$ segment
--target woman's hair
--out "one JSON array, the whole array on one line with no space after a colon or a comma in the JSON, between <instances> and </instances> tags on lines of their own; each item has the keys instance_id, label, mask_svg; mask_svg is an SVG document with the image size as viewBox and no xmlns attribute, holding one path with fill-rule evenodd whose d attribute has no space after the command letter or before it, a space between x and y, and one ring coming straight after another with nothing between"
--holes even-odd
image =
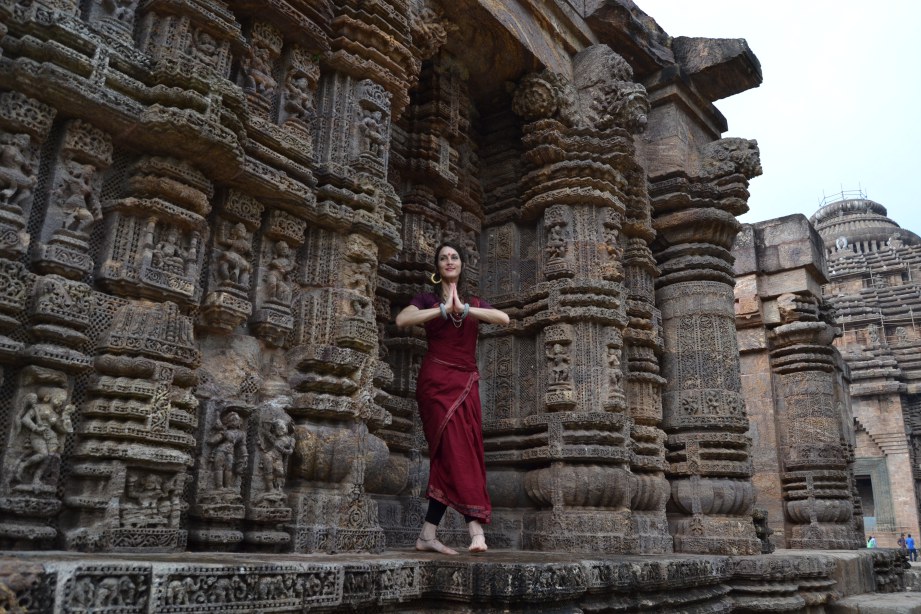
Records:
<instances>
[{"instance_id":1,"label":"woman's hair","mask_svg":"<svg viewBox=\"0 0 921 614\"><path fill-rule=\"evenodd\" d=\"M439 278L439 257L443 248L448 247L452 248L457 251L462 265L460 275L457 284L457 289L459 297L463 299L467 298L466 287L466 276L467 260L465 250L458 244L450 240L444 240L436 249L434 255L434 275ZM448 298L443 295L443 288L440 282L435 285L434 291L436 295L440 296L442 303Z\"/></svg>"}]
</instances>

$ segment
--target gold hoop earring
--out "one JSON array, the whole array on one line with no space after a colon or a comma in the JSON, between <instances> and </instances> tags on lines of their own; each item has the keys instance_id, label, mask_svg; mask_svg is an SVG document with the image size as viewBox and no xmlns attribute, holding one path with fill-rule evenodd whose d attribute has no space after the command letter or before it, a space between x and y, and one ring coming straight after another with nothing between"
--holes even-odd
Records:
<instances>
[{"instance_id":1,"label":"gold hoop earring","mask_svg":"<svg viewBox=\"0 0 921 614\"><path fill-rule=\"evenodd\" d=\"M436 285L441 283L442 282L442 278L440 277L436 280L435 276L435 272L430 275L430 279L433 285Z\"/></svg>"}]
</instances>

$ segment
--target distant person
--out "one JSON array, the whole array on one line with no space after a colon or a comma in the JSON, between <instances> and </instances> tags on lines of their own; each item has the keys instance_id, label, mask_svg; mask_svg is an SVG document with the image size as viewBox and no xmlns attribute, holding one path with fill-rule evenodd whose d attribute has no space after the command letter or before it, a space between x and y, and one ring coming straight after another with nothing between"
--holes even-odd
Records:
<instances>
[{"instance_id":1,"label":"distant person","mask_svg":"<svg viewBox=\"0 0 921 614\"><path fill-rule=\"evenodd\" d=\"M906 549L907 549L910 561L917 561L917 552L915 546L915 541L909 532L906 538Z\"/></svg>"},{"instance_id":2,"label":"distant person","mask_svg":"<svg viewBox=\"0 0 921 614\"><path fill-rule=\"evenodd\" d=\"M897 542L899 548L903 554L907 554L906 542L905 537L905 533L901 533L899 538Z\"/></svg>"},{"instance_id":3,"label":"distant person","mask_svg":"<svg viewBox=\"0 0 921 614\"><path fill-rule=\"evenodd\" d=\"M867 542L867 548L876 548L877 544L876 539L872 536L870 536Z\"/></svg>"}]
</instances>

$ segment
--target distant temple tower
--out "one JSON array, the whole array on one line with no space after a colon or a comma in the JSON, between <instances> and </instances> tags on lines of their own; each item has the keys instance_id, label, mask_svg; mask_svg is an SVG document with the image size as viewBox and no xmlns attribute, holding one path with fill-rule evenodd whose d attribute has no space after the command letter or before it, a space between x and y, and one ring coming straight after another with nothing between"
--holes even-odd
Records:
<instances>
[{"instance_id":1,"label":"distant temple tower","mask_svg":"<svg viewBox=\"0 0 921 614\"><path fill-rule=\"evenodd\" d=\"M836 312L843 335L835 341L851 371L851 394L856 434L855 472L867 532L876 535L881 545L894 546L900 532L918 534L921 493L921 298L921 236L902 228L888 216L885 207L859 194L842 193L840 199L822 206L811 219L823 240L828 262L829 282L824 288L824 295Z\"/></svg>"}]
</instances>

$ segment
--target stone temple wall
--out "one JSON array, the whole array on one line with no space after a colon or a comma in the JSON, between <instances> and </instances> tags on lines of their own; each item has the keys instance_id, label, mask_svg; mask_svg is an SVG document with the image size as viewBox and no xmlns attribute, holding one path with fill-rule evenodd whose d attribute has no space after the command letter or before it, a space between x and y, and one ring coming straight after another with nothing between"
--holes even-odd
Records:
<instances>
[{"instance_id":1,"label":"stone temple wall","mask_svg":"<svg viewBox=\"0 0 921 614\"><path fill-rule=\"evenodd\" d=\"M858 193L845 195L821 208L811 219L822 238L828 261L829 279L823 291L836 312L843 333L835 342L850 368L852 379L850 390L855 418L857 454L855 469L866 505L863 515L869 519L867 532L874 534L882 545L896 546L900 532L918 536L921 516L921 370L921 294L918 281L921 270L921 237L888 217L885 207Z\"/></svg>"},{"instance_id":2,"label":"stone temple wall","mask_svg":"<svg viewBox=\"0 0 921 614\"><path fill-rule=\"evenodd\" d=\"M751 418L755 467L754 482L758 490L758 506L766 511L769 526L773 531L773 541L779 548L846 549L862 546L863 519L854 476L855 452L854 420L848 391L850 372L832 341L842 333L822 289L829 276L821 239L804 215L794 215L742 227L733 250L737 280L735 293L744 389Z\"/></svg>"},{"instance_id":3,"label":"stone temple wall","mask_svg":"<svg viewBox=\"0 0 921 614\"><path fill-rule=\"evenodd\" d=\"M764 547L753 521L756 493L734 313L732 247L748 197L748 180L761 173L755 141L720 138L726 122L712 102L760 84L760 65L743 40L671 38L630 1L515 4L405 0L87 0L0 0L0 404L0 543L6 550L99 553L373 553L411 543L421 520L428 463L414 400L414 378L425 348L421 331L397 331L391 316L426 286L435 244L448 237L465 246L472 285L481 295L513 316L510 327L484 329L480 349L488 480L497 516L487 538L496 547L557 553L754 555ZM770 363L793 401L785 410L796 419L813 402L833 399L821 309L793 301ZM795 547L838 547L857 544L857 534L824 519L826 462L838 463L832 442L814 460L808 439L792 442L787 513L801 530ZM151 573L140 568L121 577L99 570L63 577L69 595L121 595ZM267 581L266 595L297 585L371 581L320 568ZM176 579L158 598L169 608L201 589ZM190 582L232 583L189 568ZM451 516L445 535L457 537L460 522Z\"/></svg>"}]
</instances>

